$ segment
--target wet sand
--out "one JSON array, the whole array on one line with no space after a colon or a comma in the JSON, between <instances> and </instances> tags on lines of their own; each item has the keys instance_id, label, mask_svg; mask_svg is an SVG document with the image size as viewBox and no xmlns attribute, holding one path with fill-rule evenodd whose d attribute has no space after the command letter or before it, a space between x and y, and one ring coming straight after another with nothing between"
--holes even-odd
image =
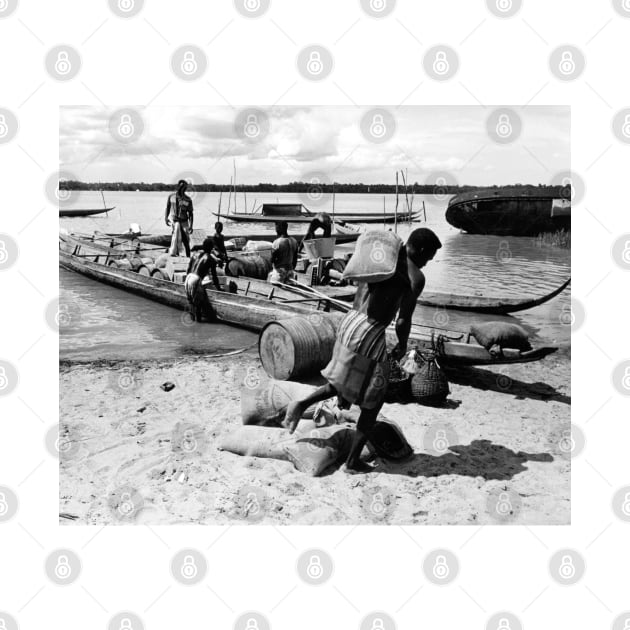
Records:
<instances>
[{"instance_id":1,"label":"wet sand","mask_svg":"<svg viewBox=\"0 0 630 630\"><path fill-rule=\"evenodd\" d=\"M382 413L399 424L415 452L410 460L395 464L376 459L374 473L351 476L337 469L318 479L297 471L291 462L234 455L216 448L222 438L241 426L240 385L249 371L262 369L254 349L240 354L213 358L184 358L173 361L62 363L60 369L60 511L63 524L164 524L185 523L220 524L386 524L468 525L491 524L570 524L570 458L562 442L570 428L570 358L566 348L538 363L450 371L451 394L444 408L396 404L385 405ZM195 448L181 449L183 433ZM168 392L159 387L168 381L176 386Z\"/></svg>"}]
</instances>

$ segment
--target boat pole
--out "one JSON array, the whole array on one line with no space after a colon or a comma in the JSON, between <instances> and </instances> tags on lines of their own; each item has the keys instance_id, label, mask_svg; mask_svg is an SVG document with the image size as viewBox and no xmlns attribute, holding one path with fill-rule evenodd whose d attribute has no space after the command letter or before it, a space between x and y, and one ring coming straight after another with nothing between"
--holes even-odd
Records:
<instances>
[{"instance_id":1,"label":"boat pole","mask_svg":"<svg viewBox=\"0 0 630 630\"><path fill-rule=\"evenodd\" d=\"M237 201L236 180L236 170L235 159L233 159L233 164L234 180L233 178L234 186L234 192L235 202L234 211L236 214L237 210Z\"/></svg>"},{"instance_id":2,"label":"boat pole","mask_svg":"<svg viewBox=\"0 0 630 630\"><path fill-rule=\"evenodd\" d=\"M335 184L333 180L332 188L333 186L332 206L333 222L333 226L335 226Z\"/></svg>"},{"instance_id":3,"label":"boat pole","mask_svg":"<svg viewBox=\"0 0 630 630\"><path fill-rule=\"evenodd\" d=\"M221 211L222 193L223 192L221 189L220 194L218 206L218 219L220 222L221 215Z\"/></svg>"},{"instance_id":4,"label":"boat pole","mask_svg":"<svg viewBox=\"0 0 630 630\"><path fill-rule=\"evenodd\" d=\"M232 185L233 179L231 176L230 181L230 183L228 191L229 192L228 201L228 208L227 212L228 216L230 213L231 201Z\"/></svg>"},{"instance_id":5,"label":"boat pole","mask_svg":"<svg viewBox=\"0 0 630 630\"><path fill-rule=\"evenodd\" d=\"M397 170L396 173L396 186L395 191L396 195L395 206L394 229L395 233L397 234L397 223L398 199L398 186L399 174Z\"/></svg>"}]
</instances>

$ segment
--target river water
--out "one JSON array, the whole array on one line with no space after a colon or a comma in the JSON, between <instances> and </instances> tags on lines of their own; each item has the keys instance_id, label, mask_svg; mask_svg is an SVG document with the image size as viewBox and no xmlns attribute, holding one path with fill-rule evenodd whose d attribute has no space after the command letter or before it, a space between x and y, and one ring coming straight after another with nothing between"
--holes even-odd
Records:
<instances>
[{"instance_id":1,"label":"river water","mask_svg":"<svg viewBox=\"0 0 630 630\"><path fill-rule=\"evenodd\" d=\"M60 301L73 305L73 313L78 314L60 336L60 358L69 360L126 359L175 357L192 354L218 354L254 344L257 338L255 334L224 325L186 324L178 311L88 279L78 274L60 269ZM399 224L398 232L404 239L412 229L425 225L436 231L444 246L425 270L427 281L426 290L472 295L522 298L544 294L561 284L570 274L570 250L538 245L535 238L482 236L463 234L448 224L444 217L448 197L416 196L413 202L414 210L425 208L427 223ZM139 223L144 234L160 234L169 231L164 224L164 210L168 193L138 192L105 192L105 202L117 207L106 215L81 218L60 218L60 227L83 233L127 231L131 223ZM570 344L570 328L564 323L570 314L570 292L566 291L549 303L515 315L509 319L526 327L538 343ZM463 331L467 331L471 323L505 318L418 307L415 316L416 323ZM384 196L365 194L341 194L335 196L335 211L383 212ZM312 210L333 211L330 197L320 200L307 199L305 194L248 194L248 210L263 202L304 203ZM212 231L219 200L219 193L198 193L193 197L195 208L195 227ZM273 237L273 224L235 223L224 219L226 235L267 232ZM100 192L73 193L69 207L100 207L103 203ZM392 212L395 206L395 195L386 195L385 210ZM244 212L245 198L240 192L237 199L237 212ZM304 232L307 226L294 224L289 231ZM227 212L228 194L223 194L222 213ZM399 198L399 211L406 209L405 199ZM234 210L234 199L230 198L230 207Z\"/></svg>"}]
</instances>

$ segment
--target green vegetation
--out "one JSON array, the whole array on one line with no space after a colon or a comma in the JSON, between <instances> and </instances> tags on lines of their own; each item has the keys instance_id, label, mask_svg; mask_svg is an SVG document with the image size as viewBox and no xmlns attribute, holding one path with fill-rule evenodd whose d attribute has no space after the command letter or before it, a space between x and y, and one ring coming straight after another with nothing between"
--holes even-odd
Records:
<instances>
[{"instance_id":1,"label":"green vegetation","mask_svg":"<svg viewBox=\"0 0 630 630\"><path fill-rule=\"evenodd\" d=\"M72 180L65 180L59 182L59 188L63 190L143 191L162 192L175 190L176 183L169 184L158 182L151 183L143 182L84 182ZM259 183L254 185L236 185L237 191L269 193L307 193L314 188L328 194L333 193L333 184L325 184L297 181L286 184ZM407 193L426 194L451 195L477 189L480 187L465 185L459 186L451 185L421 184L417 183L407 185ZM335 193L376 194L392 194L396 192L396 186L392 184L354 184L334 183L334 189ZM540 184L533 186L517 184L509 187L510 190L530 190L562 197L564 192L562 186L547 186ZM228 184L221 184L199 183L191 187L197 192L228 192L232 186ZM500 191L508 187L502 186L494 186L483 189ZM405 192L405 187L401 185L397 188L401 194Z\"/></svg>"}]
</instances>

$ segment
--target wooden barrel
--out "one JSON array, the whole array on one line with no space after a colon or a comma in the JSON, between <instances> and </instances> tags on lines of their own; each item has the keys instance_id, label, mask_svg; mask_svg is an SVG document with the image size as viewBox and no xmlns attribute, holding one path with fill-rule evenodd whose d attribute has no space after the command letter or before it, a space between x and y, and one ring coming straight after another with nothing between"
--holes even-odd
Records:
<instances>
[{"instance_id":1,"label":"wooden barrel","mask_svg":"<svg viewBox=\"0 0 630 630\"><path fill-rule=\"evenodd\" d=\"M142 258L136 255L130 257L130 261L131 267L134 271L138 272L139 269L143 266L144 266L144 262Z\"/></svg>"},{"instance_id":2,"label":"wooden barrel","mask_svg":"<svg viewBox=\"0 0 630 630\"><path fill-rule=\"evenodd\" d=\"M141 258L142 264L135 270L138 274L149 277L151 273L155 268L155 264L153 259L148 257Z\"/></svg>"},{"instance_id":3,"label":"wooden barrel","mask_svg":"<svg viewBox=\"0 0 630 630\"><path fill-rule=\"evenodd\" d=\"M151 271L151 277L152 277L163 280L169 280L168 276L166 274L162 269L158 269L156 268Z\"/></svg>"},{"instance_id":4,"label":"wooden barrel","mask_svg":"<svg viewBox=\"0 0 630 630\"><path fill-rule=\"evenodd\" d=\"M313 313L313 315L296 317L268 323L261 331L259 339L259 355L263 368L268 375L278 380L287 380L300 376L313 374L324 368L331 359L336 337L336 327L334 319L324 313Z\"/></svg>"},{"instance_id":5,"label":"wooden barrel","mask_svg":"<svg viewBox=\"0 0 630 630\"><path fill-rule=\"evenodd\" d=\"M231 276L235 277L242 276L265 280L271 270L271 262L269 258L258 255L252 255L250 256L240 256L231 258L226 266L226 273Z\"/></svg>"}]
</instances>

